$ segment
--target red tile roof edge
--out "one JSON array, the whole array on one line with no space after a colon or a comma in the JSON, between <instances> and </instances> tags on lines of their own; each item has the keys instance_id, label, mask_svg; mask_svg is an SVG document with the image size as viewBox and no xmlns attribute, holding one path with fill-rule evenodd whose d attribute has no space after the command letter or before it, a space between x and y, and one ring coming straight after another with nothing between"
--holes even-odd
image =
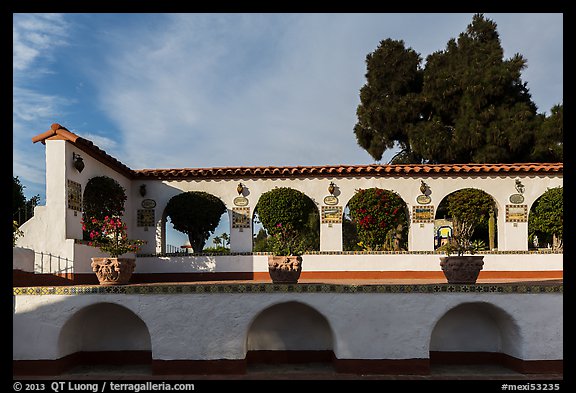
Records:
<instances>
[{"instance_id":1,"label":"red tile roof edge","mask_svg":"<svg viewBox=\"0 0 576 393\"><path fill-rule=\"evenodd\" d=\"M54 139L66 140L108 166L131 179L157 179L168 180L198 178L282 178L305 177L344 177L372 175L400 176L405 175L423 175L427 174L446 175L462 173L483 173L487 174L504 172L521 173L563 173L563 163L495 163L477 164L473 163L453 164L383 164L349 165L286 166L218 167L193 168L151 169L133 170L95 145L90 141L75 134L59 124L54 123L49 130L32 138L33 143Z\"/></svg>"}]
</instances>

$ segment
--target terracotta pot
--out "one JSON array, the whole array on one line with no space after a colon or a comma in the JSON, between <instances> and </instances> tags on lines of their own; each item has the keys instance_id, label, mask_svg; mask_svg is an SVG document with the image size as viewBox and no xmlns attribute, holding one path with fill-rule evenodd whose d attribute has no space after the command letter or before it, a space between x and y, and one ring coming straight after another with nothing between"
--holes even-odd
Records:
<instances>
[{"instance_id":1,"label":"terracotta pot","mask_svg":"<svg viewBox=\"0 0 576 393\"><path fill-rule=\"evenodd\" d=\"M269 273L273 283L297 283L301 273L302 267L302 256L269 256L268 261Z\"/></svg>"},{"instance_id":2,"label":"terracotta pot","mask_svg":"<svg viewBox=\"0 0 576 393\"><path fill-rule=\"evenodd\" d=\"M463 255L465 256L456 256L440 257L440 265L449 284L473 284L475 283L484 264L483 260L483 256Z\"/></svg>"},{"instance_id":3,"label":"terracotta pot","mask_svg":"<svg viewBox=\"0 0 576 393\"><path fill-rule=\"evenodd\" d=\"M100 285L121 285L129 283L130 278L135 268L135 258L120 258L106 257L102 258L92 258L91 268L95 272L99 281Z\"/></svg>"}]
</instances>

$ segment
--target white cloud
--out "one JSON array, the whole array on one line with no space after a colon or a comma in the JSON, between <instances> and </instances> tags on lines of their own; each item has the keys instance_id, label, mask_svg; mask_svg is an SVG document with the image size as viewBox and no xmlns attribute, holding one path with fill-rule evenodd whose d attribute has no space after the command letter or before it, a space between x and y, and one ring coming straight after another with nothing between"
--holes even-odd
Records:
<instances>
[{"instance_id":1,"label":"white cloud","mask_svg":"<svg viewBox=\"0 0 576 393\"><path fill-rule=\"evenodd\" d=\"M41 90L37 82L39 78L51 73L50 64L53 59L54 51L59 47L66 45L66 38L67 26L61 14L13 14L13 175L19 177L22 184L26 186L24 190L27 197L38 194L44 195L45 173L45 163L44 150L32 144L31 140L32 136L46 131L54 120L63 117L65 108L73 103L72 99L62 97L57 94L49 94Z\"/></svg>"},{"instance_id":2,"label":"white cloud","mask_svg":"<svg viewBox=\"0 0 576 393\"><path fill-rule=\"evenodd\" d=\"M57 14L14 14L13 19L13 68L15 72L30 70L33 63L42 56L51 56L50 51L57 46L61 46L66 44L65 38L67 30L67 24L64 22L63 15Z\"/></svg>"}]
</instances>

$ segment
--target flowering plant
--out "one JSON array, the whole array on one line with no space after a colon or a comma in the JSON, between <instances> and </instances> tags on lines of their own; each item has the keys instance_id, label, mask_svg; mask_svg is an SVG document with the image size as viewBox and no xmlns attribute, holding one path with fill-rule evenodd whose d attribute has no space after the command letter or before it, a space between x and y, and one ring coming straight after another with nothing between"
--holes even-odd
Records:
<instances>
[{"instance_id":1,"label":"flowering plant","mask_svg":"<svg viewBox=\"0 0 576 393\"><path fill-rule=\"evenodd\" d=\"M275 227L272 235L269 239L270 252L277 256L281 256L302 255L306 250L306 240L294 228L290 223L278 223Z\"/></svg>"},{"instance_id":2,"label":"flowering plant","mask_svg":"<svg viewBox=\"0 0 576 393\"><path fill-rule=\"evenodd\" d=\"M88 244L91 246L98 247L102 251L111 255L109 256L116 258L123 254L130 252L137 252L140 248L146 242L142 240L129 240L127 237L127 228L126 224L122 222L121 218L116 216L105 216L103 221L93 218L89 219L91 229L89 233L90 240ZM82 221L82 229L86 232L86 223Z\"/></svg>"},{"instance_id":3,"label":"flowering plant","mask_svg":"<svg viewBox=\"0 0 576 393\"><path fill-rule=\"evenodd\" d=\"M351 220L355 224L358 238L361 241L357 244L365 250L388 250L399 249L402 245L402 241L407 237L408 222L406 214L406 205L400 196L394 192L377 188L371 188L367 189L359 189L348 204Z\"/></svg>"}]
</instances>

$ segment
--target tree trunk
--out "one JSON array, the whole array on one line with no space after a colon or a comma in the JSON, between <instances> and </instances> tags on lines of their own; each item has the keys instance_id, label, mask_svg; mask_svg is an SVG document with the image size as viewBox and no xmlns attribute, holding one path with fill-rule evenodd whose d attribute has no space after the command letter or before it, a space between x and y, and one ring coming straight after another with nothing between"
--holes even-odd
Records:
<instances>
[{"instance_id":1,"label":"tree trunk","mask_svg":"<svg viewBox=\"0 0 576 393\"><path fill-rule=\"evenodd\" d=\"M194 253L197 253L202 252L203 249L205 244L205 239L201 238L196 238L192 236L194 235L188 234L188 238L191 246Z\"/></svg>"}]
</instances>

